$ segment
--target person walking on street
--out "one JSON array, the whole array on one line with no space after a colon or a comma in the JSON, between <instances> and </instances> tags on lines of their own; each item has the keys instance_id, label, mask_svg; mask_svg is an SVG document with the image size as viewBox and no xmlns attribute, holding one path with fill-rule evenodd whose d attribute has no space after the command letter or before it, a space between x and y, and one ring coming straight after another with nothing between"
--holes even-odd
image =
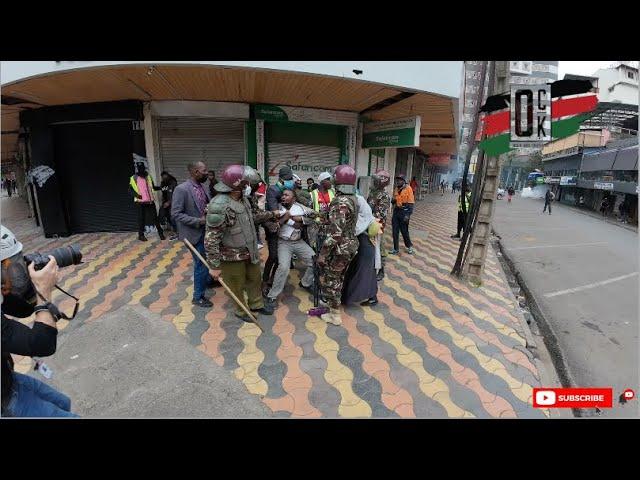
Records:
<instances>
[{"instance_id":1,"label":"person walking on street","mask_svg":"<svg viewBox=\"0 0 640 480\"><path fill-rule=\"evenodd\" d=\"M301 280L299 286L308 291L312 292L313 276L313 259L315 252L302 238L302 229L304 224L313 221L308 217L314 217L316 212L296 201L295 192L291 190L285 189L282 194L279 221L280 225L278 247L278 265L275 275L273 284L265 299L265 309L273 312L277 304L277 299L284 289L288 278L291 266L291 260L294 254L297 260L306 268L304 275Z\"/></svg>"},{"instance_id":2,"label":"person walking on street","mask_svg":"<svg viewBox=\"0 0 640 480\"><path fill-rule=\"evenodd\" d=\"M262 279L263 283L263 292L266 294L272 286L278 265L278 259L277 255L278 249L278 238L279 223L276 221L268 221L263 224L268 248L268 257L265 263ZM273 185L269 186L266 193L266 210L274 212L278 214L280 210L280 205L282 194L285 189L294 191L295 185L292 171L289 166L284 166L279 169L279 180Z\"/></svg>"},{"instance_id":3,"label":"person walking on street","mask_svg":"<svg viewBox=\"0 0 640 480\"><path fill-rule=\"evenodd\" d=\"M415 197L418 193L418 183L415 176L414 176L411 181L410 184L411 189L413 190L414 196Z\"/></svg>"},{"instance_id":4,"label":"person walking on street","mask_svg":"<svg viewBox=\"0 0 640 480\"><path fill-rule=\"evenodd\" d=\"M332 187L331 178L331 174L325 171L320 174L318 178L319 184L318 188L311 191L311 207L318 215L315 223L308 225L307 230L310 245L315 247L318 234L323 228L327 221L330 203L335 197L335 191Z\"/></svg>"},{"instance_id":5,"label":"person walking on street","mask_svg":"<svg viewBox=\"0 0 640 480\"><path fill-rule=\"evenodd\" d=\"M397 176L395 180L396 187L392 201L394 205L392 221L393 250L389 253L395 255L399 253L399 237L401 232L405 246L408 250L408 254L415 254L409 233L409 226L410 218L414 208L414 199L413 190L407 186L404 176Z\"/></svg>"},{"instance_id":6,"label":"person walking on street","mask_svg":"<svg viewBox=\"0 0 640 480\"><path fill-rule=\"evenodd\" d=\"M387 223L387 219L391 205L391 197L386 190L390 182L390 174L384 170L378 170L373 177L373 184L368 197L367 201L372 211L373 216L377 219L380 224L381 233L378 238L378 243L377 248L379 248L381 257L381 266L377 273L377 280L380 281L384 278L384 265L386 257L386 251L382 243L382 236Z\"/></svg>"},{"instance_id":7,"label":"person walking on street","mask_svg":"<svg viewBox=\"0 0 640 480\"><path fill-rule=\"evenodd\" d=\"M205 242L206 259L213 270L212 275L215 281L221 276L229 288L240 301L245 302L246 292L248 307L251 311L271 315L274 311L265 307L261 291L260 262L258 251L256 233L251 204L244 195L248 182L245 178L245 167L241 165L229 165L223 171L221 180L215 186L218 195L207 206ZM235 316L249 323L249 318L240 306L236 304Z\"/></svg>"},{"instance_id":8,"label":"person walking on street","mask_svg":"<svg viewBox=\"0 0 640 480\"><path fill-rule=\"evenodd\" d=\"M544 214L548 207L549 215L551 215L551 204L555 198L555 195L551 191L549 188L545 194L545 201L543 211Z\"/></svg>"},{"instance_id":9,"label":"person walking on street","mask_svg":"<svg viewBox=\"0 0 640 480\"><path fill-rule=\"evenodd\" d=\"M6 177L6 180L5 180L7 192L9 197L12 197L13 191L13 185L11 179L8 177Z\"/></svg>"},{"instance_id":10,"label":"person walking on street","mask_svg":"<svg viewBox=\"0 0 640 480\"><path fill-rule=\"evenodd\" d=\"M470 208L471 202L471 194L470 187L471 186L467 185L466 189L467 191L465 196L461 192L458 198L457 230L456 234L451 236L451 238L459 239L461 238L461 234L465 228L466 218ZM465 201L465 206L466 210L464 212L462 202Z\"/></svg>"},{"instance_id":11,"label":"person walking on street","mask_svg":"<svg viewBox=\"0 0 640 480\"><path fill-rule=\"evenodd\" d=\"M605 196L602 201L601 203L600 210L603 216L603 219L606 219L607 211L609 208L609 200L608 196Z\"/></svg>"},{"instance_id":12,"label":"person walking on street","mask_svg":"<svg viewBox=\"0 0 640 480\"><path fill-rule=\"evenodd\" d=\"M509 186L507 191L508 195L508 203L511 203L513 195L514 195L515 191L513 187L514 186Z\"/></svg>"},{"instance_id":13,"label":"person walking on street","mask_svg":"<svg viewBox=\"0 0 640 480\"><path fill-rule=\"evenodd\" d=\"M624 201L620 203L619 207L620 219L623 224L624 224L628 223L629 209L628 207L626 197Z\"/></svg>"},{"instance_id":14,"label":"person walking on street","mask_svg":"<svg viewBox=\"0 0 640 480\"><path fill-rule=\"evenodd\" d=\"M175 222L171 215L171 204L173 193L178 184L176 178L166 171L161 172L161 181L162 203L158 215L160 224L169 224L173 230L174 234L170 238L170 240L176 240L177 236L175 233L177 229Z\"/></svg>"},{"instance_id":15,"label":"person walking on street","mask_svg":"<svg viewBox=\"0 0 640 480\"><path fill-rule=\"evenodd\" d=\"M340 325L342 321L340 310L342 291L345 273L356 253L358 248L358 240L355 234L356 225L358 217L358 203L356 197L356 172L350 165L340 165L335 169L334 178L336 195L329 205L328 222L325 232L326 238L317 258L317 265L322 269L323 273L320 278L320 285L322 294L326 303L330 308L329 312L321 315L321 319L335 325Z\"/></svg>"},{"instance_id":16,"label":"person walking on street","mask_svg":"<svg viewBox=\"0 0 640 480\"><path fill-rule=\"evenodd\" d=\"M445 184L444 180L441 180L440 187L441 191L441 195L444 196L445 190Z\"/></svg>"},{"instance_id":17,"label":"person walking on street","mask_svg":"<svg viewBox=\"0 0 640 480\"><path fill-rule=\"evenodd\" d=\"M173 193L171 207L171 214L176 223L179 240L187 239L201 255L205 255L204 239L205 229L205 213L210 196L203 186L207 179L207 169L203 162L198 162L187 166L191 178L176 187ZM206 286L213 286L213 281L210 277L207 267L192 253L194 264L194 284L192 304L209 309L213 304L205 296Z\"/></svg>"},{"instance_id":18,"label":"person walking on street","mask_svg":"<svg viewBox=\"0 0 640 480\"><path fill-rule=\"evenodd\" d=\"M135 202L138 207L138 239L141 241L147 241L145 234L145 227L147 224L154 225L161 240L165 240L164 233L159 221L153 196L153 192L161 190L161 187L155 186L153 179L146 169L144 163L138 161L137 166L136 174L130 177L129 186Z\"/></svg>"}]
</instances>

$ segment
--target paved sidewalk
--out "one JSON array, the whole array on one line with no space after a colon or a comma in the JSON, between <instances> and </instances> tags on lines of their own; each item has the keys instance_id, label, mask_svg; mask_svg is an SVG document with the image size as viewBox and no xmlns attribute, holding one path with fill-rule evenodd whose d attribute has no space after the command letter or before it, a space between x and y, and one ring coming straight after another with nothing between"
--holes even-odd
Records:
<instances>
[{"instance_id":1,"label":"paved sidewalk","mask_svg":"<svg viewBox=\"0 0 640 480\"><path fill-rule=\"evenodd\" d=\"M300 277L298 270L292 273L282 301L274 316L260 316L265 332L234 317L231 302L221 289L210 290L214 308L205 310L192 306L192 258L181 242L161 242L153 235L147 243L138 242L135 233L85 234L59 239L44 239L12 199L2 199L2 222L16 231L27 251L42 250L73 243L81 243L85 264L62 269L61 286L83 300L76 322L94 322L125 305L141 305L172 324L191 344L234 375L250 394L258 395L275 416L303 418L332 417L375 417L480 418L499 417L544 418L549 412L531 408L532 387L540 385L540 373L527 348L521 315L494 252L490 251L483 285L476 289L449 275L460 242L448 238L455 229L457 196L433 194L417 204L411 227L417 253L388 257L386 278L381 284L378 307L348 307L341 326L330 325L305 313L312 305L311 295L297 287ZM58 295L54 297L66 312L74 305ZM17 370L30 368L29 359L18 358ZM182 411L184 417L195 413ZM68 322L60 321L61 330Z\"/></svg>"}]
</instances>

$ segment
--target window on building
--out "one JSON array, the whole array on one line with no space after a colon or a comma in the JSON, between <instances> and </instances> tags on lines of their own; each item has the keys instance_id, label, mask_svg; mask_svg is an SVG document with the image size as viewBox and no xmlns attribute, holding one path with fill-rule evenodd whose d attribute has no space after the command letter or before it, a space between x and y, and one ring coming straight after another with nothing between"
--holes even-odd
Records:
<instances>
[{"instance_id":1,"label":"window on building","mask_svg":"<svg viewBox=\"0 0 640 480\"><path fill-rule=\"evenodd\" d=\"M635 79L635 75L634 72L630 71L628 71L627 74L628 78L633 79Z\"/></svg>"}]
</instances>

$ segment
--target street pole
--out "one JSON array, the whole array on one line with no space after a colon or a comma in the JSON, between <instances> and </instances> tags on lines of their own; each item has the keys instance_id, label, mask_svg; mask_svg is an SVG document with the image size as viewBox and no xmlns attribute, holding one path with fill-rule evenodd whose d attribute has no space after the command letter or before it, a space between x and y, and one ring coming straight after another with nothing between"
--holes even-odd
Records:
<instances>
[{"instance_id":1,"label":"street pole","mask_svg":"<svg viewBox=\"0 0 640 480\"><path fill-rule=\"evenodd\" d=\"M484 179L479 179L481 196L477 217L471 232L471 237L465 260L463 264L463 276L472 283L477 285L481 284L481 280L484 268L491 235L491 224L495 206L496 194L500 177L500 157L485 157L486 167L479 174L483 175ZM493 70L490 75L489 96L495 91L495 61L492 66Z\"/></svg>"}]
</instances>

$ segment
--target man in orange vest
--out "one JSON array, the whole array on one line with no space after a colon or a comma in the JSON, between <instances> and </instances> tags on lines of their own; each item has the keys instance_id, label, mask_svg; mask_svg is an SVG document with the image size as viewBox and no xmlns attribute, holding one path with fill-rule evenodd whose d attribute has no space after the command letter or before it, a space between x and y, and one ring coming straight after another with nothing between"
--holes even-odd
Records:
<instances>
[{"instance_id":1,"label":"man in orange vest","mask_svg":"<svg viewBox=\"0 0 640 480\"><path fill-rule=\"evenodd\" d=\"M409 234L409 225L410 217L413 211L415 201L414 198L413 189L407 184L404 176L400 175L395 178L395 189L392 204L394 204L392 222L393 250L388 253L395 255L399 253L399 237L401 232L406 247L409 254L414 254L414 250L412 244Z\"/></svg>"}]
</instances>

